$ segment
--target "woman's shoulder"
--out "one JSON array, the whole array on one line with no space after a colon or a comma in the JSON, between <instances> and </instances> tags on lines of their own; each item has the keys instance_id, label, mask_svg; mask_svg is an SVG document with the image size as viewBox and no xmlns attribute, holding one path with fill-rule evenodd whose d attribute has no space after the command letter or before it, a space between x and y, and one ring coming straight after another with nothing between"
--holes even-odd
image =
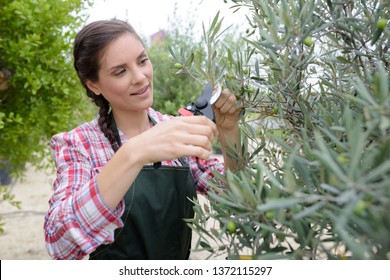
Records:
<instances>
[{"instance_id":1,"label":"woman's shoulder","mask_svg":"<svg viewBox=\"0 0 390 280\"><path fill-rule=\"evenodd\" d=\"M80 142L88 142L92 140L101 140L102 134L98 124L97 119L94 119L94 120L84 123L66 132L61 132L57 134L56 134L52 137L52 141L67 142L75 143Z\"/></svg>"}]
</instances>

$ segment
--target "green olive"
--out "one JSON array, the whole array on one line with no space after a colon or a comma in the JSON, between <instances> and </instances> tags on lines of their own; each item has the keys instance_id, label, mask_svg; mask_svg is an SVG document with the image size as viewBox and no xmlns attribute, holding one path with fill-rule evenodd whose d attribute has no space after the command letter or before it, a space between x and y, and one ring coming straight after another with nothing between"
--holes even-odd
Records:
<instances>
[{"instance_id":1,"label":"green olive","mask_svg":"<svg viewBox=\"0 0 390 280\"><path fill-rule=\"evenodd\" d=\"M228 73L225 74L226 79L232 79L234 76L232 74Z\"/></svg>"},{"instance_id":2,"label":"green olive","mask_svg":"<svg viewBox=\"0 0 390 280\"><path fill-rule=\"evenodd\" d=\"M274 219L275 216L273 211L269 211L265 213L266 218L271 220Z\"/></svg>"},{"instance_id":3,"label":"green olive","mask_svg":"<svg viewBox=\"0 0 390 280\"><path fill-rule=\"evenodd\" d=\"M311 36L307 36L304 40L303 42L306 46L311 47L313 44L313 40Z\"/></svg>"},{"instance_id":4,"label":"green olive","mask_svg":"<svg viewBox=\"0 0 390 280\"><path fill-rule=\"evenodd\" d=\"M356 205L353 211L355 215L359 215L360 216L363 212L366 207L366 203L362 200L360 200Z\"/></svg>"},{"instance_id":5,"label":"green olive","mask_svg":"<svg viewBox=\"0 0 390 280\"><path fill-rule=\"evenodd\" d=\"M337 158L338 162L343 165L345 165L349 163L349 158L344 154L340 154Z\"/></svg>"},{"instance_id":6,"label":"green olive","mask_svg":"<svg viewBox=\"0 0 390 280\"><path fill-rule=\"evenodd\" d=\"M182 67L183 69L182 64L178 63L175 63L174 66L174 68L178 69L182 69Z\"/></svg>"},{"instance_id":7,"label":"green olive","mask_svg":"<svg viewBox=\"0 0 390 280\"><path fill-rule=\"evenodd\" d=\"M229 221L227 224L227 229L230 234L232 234L236 232L236 225L233 221Z\"/></svg>"},{"instance_id":8,"label":"green olive","mask_svg":"<svg viewBox=\"0 0 390 280\"><path fill-rule=\"evenodd\" d=\"M379 20L378 18L377 24L377 28L380 30L384 30L387 25L387 20L384 18L380 18Z\"/></svg>"}]
</instances>

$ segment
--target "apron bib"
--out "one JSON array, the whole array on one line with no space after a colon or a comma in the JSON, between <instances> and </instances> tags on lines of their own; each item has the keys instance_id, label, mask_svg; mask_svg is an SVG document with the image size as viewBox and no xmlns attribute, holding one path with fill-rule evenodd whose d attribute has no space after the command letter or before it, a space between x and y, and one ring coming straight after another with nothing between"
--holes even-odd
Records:
<instances>
[{"instance_id":1,"label":"apron bib","mask_svg":"<svg viewBox=\"0 0 390 280\"><path fill-rule=\"evenodd\" d=\"M188 167L178 167L162 166L156 169L151 166L145 166L140 173L124 197L125 203L125 209L122 219L125 227L116 229L114 235L116 240L111 244L99 246L90 256L90 259L153 259L157 260L168 259L188 259L190 250L192 233L190 228L183 219L192 218L194 216L192 200L195 198L196 194L195 184L190 171Z\"/></svg>"}]
</instances>

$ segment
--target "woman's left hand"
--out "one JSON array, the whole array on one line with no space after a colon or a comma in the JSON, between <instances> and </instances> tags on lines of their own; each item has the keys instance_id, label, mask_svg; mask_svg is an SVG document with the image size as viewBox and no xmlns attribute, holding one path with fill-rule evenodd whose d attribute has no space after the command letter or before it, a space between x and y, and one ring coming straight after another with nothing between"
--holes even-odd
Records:
<instances>
[{"instance_id":1,"label":"woman's left hand","mask_svg":"<svg viewBox=\"0 0 390 280\"><path fill-rule=\"evenodd\" d=\"M234 94L231 93L228 89L224 89L221 94L217 101L212 105L214 110L216 123L217 127L220 132L228 132L234 130L238 127L238 122L240 117L240 113L242 109L241 106L237 106L237 100Z\"/></svg>"},{"instance_id":2,"label":"woman's left hand","mask_svg":"<svg viewBox=\"0 0 390 280\"><path fill-rule=\"evenodd\" d=\"M221 94L217 101L212 105L214 110L215 116L216 125L218 130L218 136L221 146L223 156L224 160L224 164L225 170L230 170L235 171L240 169L242 165L243 161L228 155L228 149L235 147L237 150L237 155L240 156L241 147L240 140L240 133L239 124L238 124L242 107L238 106L236 97L228 89L224 89Z\"/></svg>"}]
</instances>

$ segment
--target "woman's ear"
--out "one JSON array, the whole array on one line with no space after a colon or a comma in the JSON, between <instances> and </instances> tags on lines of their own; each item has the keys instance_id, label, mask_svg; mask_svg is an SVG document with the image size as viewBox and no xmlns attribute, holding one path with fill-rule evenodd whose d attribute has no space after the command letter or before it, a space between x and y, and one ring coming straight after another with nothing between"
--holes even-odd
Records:
<instances>
[{"instance_id":1,"label":"woman's ear","mask_svg":"<svg viewBox=\"0 0 390 280\"><path fill-rule=\"evenodd\" d=\"M101 92L98 86L93 82L89 80L86 83L87 87L93 92L96 94L94 95L101 95Z\"/></svg>"}]
</instances>

